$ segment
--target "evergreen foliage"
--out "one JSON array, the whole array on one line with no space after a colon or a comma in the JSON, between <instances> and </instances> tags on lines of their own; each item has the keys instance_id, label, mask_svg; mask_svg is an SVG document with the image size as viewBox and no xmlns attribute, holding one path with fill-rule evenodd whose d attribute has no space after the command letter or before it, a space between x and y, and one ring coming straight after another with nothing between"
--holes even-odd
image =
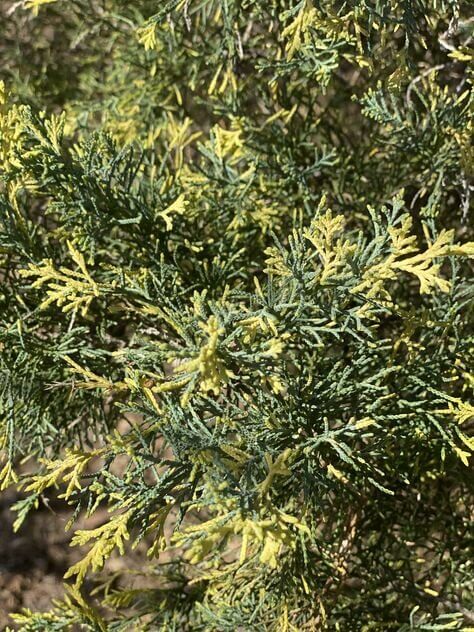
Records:
<instances>
[{"instance_id":1,"label":"evergreen foliage","mask_svg":"<svg viewBox=\"0 0 474 632\"><path fill-rule=\"evenodd\" d=\"M13 615L15 628L26 631L83 630L271 631L474 630L471 455L474 408L474 225L470 200L473 188L472 3L459 0L96 0L4 0L1 8L0 179L0 486L21 489L16 528L46 499L57 493L72 507L72 545L84 545L84 557L67 571L65 599L46 613L26 611ZM149 549L142 573L108 573L108 560L139 544ZM108 520L92 529L77 529L77 522L107 506Z\"/></svg>"}]
</instances>

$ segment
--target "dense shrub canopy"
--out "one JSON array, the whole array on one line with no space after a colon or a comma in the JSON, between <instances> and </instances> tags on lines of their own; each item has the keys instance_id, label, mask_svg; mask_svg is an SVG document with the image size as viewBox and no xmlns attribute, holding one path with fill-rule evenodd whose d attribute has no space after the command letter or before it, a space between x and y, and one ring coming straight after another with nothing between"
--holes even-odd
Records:
<instances>
[{"instance_id":1,"label":"dense shrub canopy","mask_svg":"<svg viewBox=\"0 0 474 632\"><path fill-rule=\"evenodd\" d=\"M67 571L65 599L46 613L26 611L13 617L20 630L153 630L199 631L410 630L472 629L474 625L470 455L473 450L474 322L472 179L472 4L456 0L96 0L3 0L1 8L0 179L0 486L19 488L17 529L44 500L58 493L72 508L73 545L84 545L84 557ZM108 574L108 560L137 544L148 552L142 574ZM76 522L106 506L109 519L94 528L77 530Z\"/></svg>"}]
</instances>

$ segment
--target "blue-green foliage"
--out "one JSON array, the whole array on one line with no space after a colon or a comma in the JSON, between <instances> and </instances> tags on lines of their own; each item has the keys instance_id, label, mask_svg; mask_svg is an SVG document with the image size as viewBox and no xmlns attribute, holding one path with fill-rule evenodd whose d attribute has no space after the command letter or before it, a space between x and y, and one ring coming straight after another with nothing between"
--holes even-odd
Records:
<instances>
[{"instance_id":1,"label":"blue-green foliage","mask_svg":"<svg viewBox=\"0 0 474 632\"><path fill-rule=\"evenodd\" d=\"M17 487L17 530L48 497L58 494L71 508L72 545L83 545L83 557L66 572L65 598L46 613L14 613L14 626L23 631L85 630L266 631L470 630L474 620L471 547L474 355L472 173L472 27L468 2L452 0L300 0L138 0L25 0L0 7L0 342L0 488ZM109 573L108 560L137 544L143 552L143 573ZM106 507L108 519L94 528L77 530L77 522Z\"/></svg>"}]
</instances>

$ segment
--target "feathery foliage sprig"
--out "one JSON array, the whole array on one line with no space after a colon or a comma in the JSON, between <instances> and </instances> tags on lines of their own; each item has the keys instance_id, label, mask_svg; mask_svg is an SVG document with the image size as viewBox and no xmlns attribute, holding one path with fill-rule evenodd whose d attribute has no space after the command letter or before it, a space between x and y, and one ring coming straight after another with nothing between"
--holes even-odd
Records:
<instances>
[{"instance_id":1,"label":"feathery foliage sprig","mask_svg":"<svg viewBox=\"0 0 474 632\"><path fill-rule=\"evenodd\" d=\"M381 630L470 630L474 624L472 541L472 484L474 356L472 177L473 173L472 18L464 0L298 0L181 0L151 1L23 0L3 3L1 11L0 173L0 488L17 487L17 530L49 495L58 494L71 508L72 545L84 546L84 556L66 572L66 596L45 614L27 610L11 615L19 630L236 630ZM108 559L138 545L148 553L142 574L108 572ZM107 508L107 520L91 529L77 529L77 522Z\"/></svg>"}]
</instances>

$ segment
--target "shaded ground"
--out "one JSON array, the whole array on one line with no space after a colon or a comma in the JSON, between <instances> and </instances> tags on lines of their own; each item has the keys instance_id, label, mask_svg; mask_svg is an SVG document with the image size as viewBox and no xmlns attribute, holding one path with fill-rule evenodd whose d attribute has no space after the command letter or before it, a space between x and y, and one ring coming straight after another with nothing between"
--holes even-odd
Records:
<instances>
[{"instance_id":1,"label":"shaded ground","mask_svg":"<svg viewBox=\"0 0 474 632\"><path fill-rule=\"evenodd\" d=\"M18 533L13 533L13 525L16 515L10 508L20 498L14 491L5 491L0 497L0 631L9 626L16 629L8 613L20 612L24 607L39 612L51 610L53 600L63 597L63 576L67 569L86 554L87 547L70 547L69 543L75 530L95 528L107 520L108 516L106 508L99 508L90 519L84 520L80 518L75 521L72 529L66 532L65 527L71 515L70 508L59 500L52 500L49 506L43 505L30 513ZM126 578L130 587L153 586L155 580L141 576L147 565L146 550L152 542L146 539L134 549L126 548L125 555L113 554L106 564L107 571L122 574L130 570L134 576ZM171 555L167 552L160 555L160 562L169 561ZM93 587L86 580L84 587L84 595L88 594Z\"/></svg>"},{"instance_id":2,"label":"shaded ground","mask_svg":"<svg viewBox=\"0 0 474 632\"><path fill-rule=\"evenodd\" d=\"M48 510L45 506L32 514L17 534L13 533L12 525L15 517L9 508L17 499L14 493L3 492L0 504L0 629L4 629L9 622L8 613L18 611L24 607L40 610L45 610L51 607L51 600L62 595L62 577L72 558L77 558L77 552L69 547L69 538L64 529L68 513L64 510Z\"/></svg>"},{"instance_id":3,"label":"shaded ground","mask_svg":"<svg viewBox=\"0 0 474 632\"><path fill-rule=\"evenodd\" d=\"M70 509L62 502L53 499L50 506L43 505L30 513L18 532L14 534L13 525L16 515L10 508L20 498L16 493L6 491L0 497L0 630L4 630L7 625L14 627L8 614L18 612L26 607L38 612L51 610L53 600L63 596L63 576L67 569L84 555L86 548L69 546L74 530L84 528L93 528L104 522L108 515L106 509L98 509L92 518L85 521L80 519L75 522L73 530L65 531L65 527L71 514ZM144 552L139 546L137 550L122 557L112 557L108 564L109 570L115 571L127 568L139 568L143 562Z\"/></svg>"}]
</instances>

